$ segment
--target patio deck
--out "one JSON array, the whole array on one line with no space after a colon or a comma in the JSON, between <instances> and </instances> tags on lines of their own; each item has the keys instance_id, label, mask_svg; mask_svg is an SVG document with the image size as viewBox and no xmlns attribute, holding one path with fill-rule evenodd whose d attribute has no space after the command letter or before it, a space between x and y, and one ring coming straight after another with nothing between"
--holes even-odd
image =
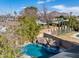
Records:
<instances>
[{"instance_id":1,"label":"patio deck","mask_svg":"<svg viewBox=\"0 0 79 59\"><path fill-rule=\"evenodd\" d=\"M52 35L54 36L61 39L62 40L70 42L77 44L79 44L79 39L75 38L74 35L75 34L78 32L69 32L71 33L67 33L59 35Z\"/></svg>"}]
</instances>

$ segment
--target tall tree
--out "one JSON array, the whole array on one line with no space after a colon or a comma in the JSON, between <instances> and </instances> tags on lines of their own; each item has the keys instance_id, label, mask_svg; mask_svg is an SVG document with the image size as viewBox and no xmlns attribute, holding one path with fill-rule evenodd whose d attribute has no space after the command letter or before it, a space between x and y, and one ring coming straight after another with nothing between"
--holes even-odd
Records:
<instances>
[{"instance_id":1,"label":"tall tree","mask_svg":"<svg viewBox=\"0 0 79 59\"><path fill-rule=\"evenodd\" d=\"M34 41L39 32L40 27L36 22L36 17L34 16L27 16L25 17L21 19L20 18L21 27L20 25L21 28L17 30L17 33L22 36L26 38L26 40L28 40L32 42Z\"/></svg>"},{"instance_id":2,"label":"tall tree","mask_svg":"<svg viewBox=\"0 0 79 59\"><path fill-rule=\"evenodd\" d=\"M23 8L25 9L22 11L22 15L27 16L27 15L31 16L34 15L32 16L37 16L37 8L32 6L30 7Z\"/></svg>"},{"instance_id":3,"label":"tall tree","mask_svg":"<svg viewBox=\"0 0 79 59\"><path fill-rule=\"evenodd\" d=\"M44 15L44 20L46 20L47 26L48 29L49 27L49 20L48 15L47 11L48 13L46 6L46 4L43 4L43 15L44 13L43 17Z\"/></svg>"}]
</instances>

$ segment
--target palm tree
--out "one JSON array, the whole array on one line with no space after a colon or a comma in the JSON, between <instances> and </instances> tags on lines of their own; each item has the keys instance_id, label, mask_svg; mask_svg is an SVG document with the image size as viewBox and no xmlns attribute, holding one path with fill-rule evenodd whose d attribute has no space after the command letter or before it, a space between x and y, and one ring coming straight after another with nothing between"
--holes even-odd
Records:
<instances>
[{"instance_id":1,"label":"palm tree","mask_svg":"<svg viewBox=\"0 0 79 59\"><path fill-rule=\"evenodd\" d=\"M17 13L18 12L14 11L15 19L16 20Z\"/></svg>"},{"instance_id":2,"label":"palm tree","mask_svg":"<svg viewBox=\"0 0 79 59\"><path fill-rule=\"evenodd\" d=\"M58 34L60 34L62 30L62 24L63 26L62 20L62 16L58 17L57 16L58 25L57 23L58 27Z\"/></svg>"}]
</instances>

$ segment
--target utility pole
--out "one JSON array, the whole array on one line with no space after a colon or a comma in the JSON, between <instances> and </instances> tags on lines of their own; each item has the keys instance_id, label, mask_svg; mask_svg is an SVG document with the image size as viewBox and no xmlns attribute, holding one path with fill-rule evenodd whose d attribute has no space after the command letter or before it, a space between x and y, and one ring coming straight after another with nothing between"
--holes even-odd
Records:
<instances>
[{"instance_id":1,"label":"utility pole","mask_svg":"<svg viewBox=\"0 0 79 59\"><path fill-rule=\"evenodd\" d=\"M71 21L72 19L72 12L70 12L70 17L69 17ZM74 29L71 27L70 30L71 31ZM70 27L72 25L70 21Z\"/></svg>"}]
</instances>

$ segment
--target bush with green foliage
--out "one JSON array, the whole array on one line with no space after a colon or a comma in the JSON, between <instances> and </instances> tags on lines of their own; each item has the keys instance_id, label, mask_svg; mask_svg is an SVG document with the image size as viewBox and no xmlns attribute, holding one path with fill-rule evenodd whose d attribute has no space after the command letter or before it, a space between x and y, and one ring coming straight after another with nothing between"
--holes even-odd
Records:
<instances>
[{"instance_id":1,"label":"bush with green foliage","mask_svg":"<svg viewBox=\"0 0 79 59\"><path fill-rule=\"evenodd\" d=\"M69 19L68 25L69 27L75 29L73 30L79 31L79 22L76 18L76 17L71 16Z\"/></svg>"},{"instance_id":2,"label":"bush with green foliage","mask_svg":"<svg viewBox=\"0 0 79 59\"><path fill-rule=\"evenodd\" d=\"M6 39L2 36L0 34L0 58L13 58L18 57L16 56L18 52L19 54L19 50L17 48L15 51L15 47L14 49L10 43L9 43L7 39Z\"/></svg>"}]
</instances>

